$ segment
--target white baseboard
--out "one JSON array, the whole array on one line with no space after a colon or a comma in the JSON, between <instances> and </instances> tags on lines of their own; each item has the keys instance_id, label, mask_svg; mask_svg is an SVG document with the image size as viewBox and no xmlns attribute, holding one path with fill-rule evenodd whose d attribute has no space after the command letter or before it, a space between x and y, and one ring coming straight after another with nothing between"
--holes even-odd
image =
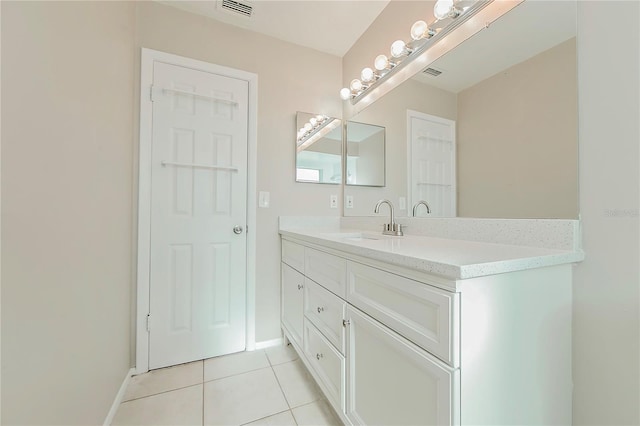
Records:
<instances>
[{"instance_id":1,"label":"white baseboard","mask_svg":"<svg viewBox=\"0 0 640 426\"><path fill-rule=\"evenodd\" d=\"M127 373L110 409L104 422L104 426L110 426L121 403L124 397L126 390L131 379L135 372L135 368L131 368Z\"/></svg>"},{"instance_id":2,"label":"white baseboard","mask_svg":"<svg viewBox=\"0 0 640 426\"><path fill-rule=\"evenodd\" d=\"M255 350L258 350L276 346L283 345L283 338L278 338L270 340L255 343Z\"/></svg>"}]
</instances>

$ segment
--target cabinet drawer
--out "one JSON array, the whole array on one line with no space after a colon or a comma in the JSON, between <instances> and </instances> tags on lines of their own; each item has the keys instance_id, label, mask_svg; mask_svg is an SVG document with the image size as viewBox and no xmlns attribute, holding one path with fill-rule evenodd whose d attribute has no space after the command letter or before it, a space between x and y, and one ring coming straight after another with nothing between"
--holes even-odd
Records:
<instances>
[{"instance_id":1,"label":"cabinet drawer","mask_svg":"<svg viewBox=\"0 0 640 426\"><path fill-rule=\"evenodd\" d=\"M304 274L305 256L305 247L301 245L285 240L282 240L282 249L281 257L282 261L298 271Z\"/></svg>"},{"instance_id":2,"label":"cabinet drawer","mask_svg":"<svg viewBox=\"0 0 640 426\"><path fill-rule=\"evenodd\" d=\"M305 319L304 324L304 352L307 358L318 378L321 386L330 402L336 409L340 406L340 411L344 411L344 397L345 359L322 335L311 322Z\"/></svg>"},{"instance_id":3,"label":"cabinet drawer","mask_svg":"<svg viewBox=\"0 0 640 426\"><path fill-rule=\"evenodd\" d=\"M307 279L305 283L304 310L304 314L318 329L325 337L330 342L344 355L344 330L343 321L345 317L346 302L314 282Z\"/></svg>"},{"instance_id":4,"label":"cabinet drawer","mask_svg":"<svg viewBox=\"0 0 640 426\"><path fill-rule=\"evenodd\" d=\"M319 251L314 249L306 248L305 253L305 275L335 294L344 299L346 288L346 260L342 258Z\"/></svg>"},{"instance_id":5,"label":"cabinet drawer","mask_svg":"<svg viewBox=\"0 0 640 426\"><path fill-rule=\"evenodd\" d=\"M348 261L348 278L347 301L449 364L455 367L459 366L459 298L457 293L448 292L428 285L371 267Z\"/></svg>"}]
</instances>

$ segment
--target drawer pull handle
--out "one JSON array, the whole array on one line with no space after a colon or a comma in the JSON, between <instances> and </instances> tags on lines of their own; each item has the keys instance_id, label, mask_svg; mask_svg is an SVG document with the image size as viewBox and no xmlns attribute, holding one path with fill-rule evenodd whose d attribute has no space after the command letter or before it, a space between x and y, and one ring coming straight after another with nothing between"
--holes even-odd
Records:
<instances>
[{"instance_id":1,"label":"drawer pull handle","mask_svg":"<svg viewBox=\"0 0 640 426\"><path fill-rule=\"evenodd\" d=\"M324 311L324 308L322 307L317 307L317 312L320 313Z\"/></svg>"},{"instance_id":2,"label":"drawer pull handle","mask_svg":"<svg viewBox=\"0 0 640 426\"><path fill-rule=\"evenodd\" d=\"M303 285L298 284L297 286L298 290L301 290L303 287Z\"/></svg>"},{"instance_id":3,"label":"drawer pull handle","mask_svg":"<svg viewBox=\"0 0 640 426\"><path fill-rule=\"evenodd\" d=\"M323 358L323 354L319 353L317 353L316 356L317 360L321 360L319 359Z\"/></svg>"}]
</instances>

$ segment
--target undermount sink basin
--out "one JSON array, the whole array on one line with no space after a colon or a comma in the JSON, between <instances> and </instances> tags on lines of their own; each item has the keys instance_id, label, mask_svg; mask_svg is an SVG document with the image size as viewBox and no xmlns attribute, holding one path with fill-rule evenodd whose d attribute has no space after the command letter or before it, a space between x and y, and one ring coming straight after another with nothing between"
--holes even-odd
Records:
<instances>
[{"instance_id":1,"label":"undermount sink basin","mask_svg":"<svg viewBox=\"0 0 640 426\"><path fill-rule=\"evenodd\" d=\"M360 241L375 240L379 240L380 238L376 236L370 235L366 235L362 234L364 235L355 236L351 236L342 238L343 240L348 241Z\"/></svg>"},{"instance_id":2,"label":"undermount sink basin","mask_svg":"<svg viewBox=\"0 0 640 426\"><path fill-rule=\"evenodd\" d=\"M351 232L345 232L341 233L329 233L325 234L326 237L334 239L338 239L342 241L349 242L353 242L372 241L379 240L385 238L381 235L377 235L373 233Z\"/></svg>"}]
</instances>

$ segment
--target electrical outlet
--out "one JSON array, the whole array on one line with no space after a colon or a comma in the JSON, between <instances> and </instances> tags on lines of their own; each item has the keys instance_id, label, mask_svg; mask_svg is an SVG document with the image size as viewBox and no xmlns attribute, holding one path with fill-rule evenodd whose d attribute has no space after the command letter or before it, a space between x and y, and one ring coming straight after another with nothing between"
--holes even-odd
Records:
<instances>
[{"instance_id":1,"label":"electrical outlet","mask_svg":"<svg viewBox=\"0 0 640 426\"><path fill-rule=\"evenodd\" d=\"M337 208L338 203L338 199L337 195L331 195L330 198L330 208Z\"/></svg>"},{"instance_id":2,"label":"electrical outlet","mask_svg":"<svg viewBox=\"0 0 640 426\"><path fill-rule=\"evenodd\" d=\"M399 197L399 209L402 210L406 210L406 198L404 197Z\"/></svg>"},{"instance_id":3,"label":"electrical outlet","mask_svg":"<svg viewBox=\"0 0 640 426\"><path fill-rule=\"evenodd\" d=\"M353 208L353 197L352 195L348 195L347 197L346 195L346 208L351 209Z\"/></svg>"}]
</instances>

